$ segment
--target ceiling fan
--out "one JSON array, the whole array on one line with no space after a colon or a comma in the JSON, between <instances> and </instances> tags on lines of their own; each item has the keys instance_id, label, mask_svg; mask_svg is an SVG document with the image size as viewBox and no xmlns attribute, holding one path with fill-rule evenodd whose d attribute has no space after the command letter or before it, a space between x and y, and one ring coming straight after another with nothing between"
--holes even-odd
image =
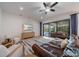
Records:
<instances>
[{"instance_id":1,"label":"ceiling fan","mask_svg":"<svg viewBox=\"0 0 79 59\"><path fill-rule=\"evenodd\" d=\"M58 4L58 2L56 2L51 5L49 4L51 3L47 3L43 2L43 4L45 8L46 9L40 10L39 11L39 12L43 12L44 11L46 15L49 11L55 12L55 9L52 8Z\"/></svg>"}]
</instances>

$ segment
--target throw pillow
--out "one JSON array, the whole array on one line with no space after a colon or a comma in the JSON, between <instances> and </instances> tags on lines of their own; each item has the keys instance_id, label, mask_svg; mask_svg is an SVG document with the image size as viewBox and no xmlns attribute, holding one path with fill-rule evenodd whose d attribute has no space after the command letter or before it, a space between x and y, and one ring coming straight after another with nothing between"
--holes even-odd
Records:
<instances>
[{"instance_id":1,"label":"throw pillow","mask_svg":"<svg viewBox=\"0 0 79 59\"><path fill-rule=\"evenodd\" d=\"M61 47L63 50L66 46L68 42L68 39L64 39L64 41L63 39L61 43Z\"/></svg>"}]
</instances>

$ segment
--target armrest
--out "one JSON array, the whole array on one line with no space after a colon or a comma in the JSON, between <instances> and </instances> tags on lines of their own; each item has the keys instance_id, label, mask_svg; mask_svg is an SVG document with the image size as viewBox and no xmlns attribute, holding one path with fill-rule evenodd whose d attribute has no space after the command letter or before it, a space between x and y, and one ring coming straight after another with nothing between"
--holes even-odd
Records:
<instances>
[{"instance_id":1,"label":"armrest","mask_svg":"<svg viewBox=\"0 0 79 59\"><path fill-rule=\"evenodd\" d=\"M13 45L13 46L9 48L9 55L8 53L7 57L19 57L23 56L23 46L21 45ZM13 49L13 50L12 51L12 49Z\"/></svg>"}]
</instances>

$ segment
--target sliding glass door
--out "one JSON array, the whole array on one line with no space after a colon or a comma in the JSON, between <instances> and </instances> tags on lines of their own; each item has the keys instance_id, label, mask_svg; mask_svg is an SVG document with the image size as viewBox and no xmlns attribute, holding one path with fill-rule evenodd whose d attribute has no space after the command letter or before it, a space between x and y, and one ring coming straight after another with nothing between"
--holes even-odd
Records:
<instances>
[{"instance_id":1,"label":"sliding glass door","mask_svg":"<svg viewBox=\"0 0 79 59\"><path fill-rule=\"evenodd\" d=\"M49 34L51 38L51 34L55 32L56 32L57 28L56 30L56 23L50 23L49 29L50 27Z\"/></svg>"},{"instance_id":2,"label":"sliding glass door","mask_svg":"<svg viewBox=\"0 0 79 59\"><path fill-rule=\"evenodd\" d=\"M69 29L69 21L61 21L63 22L58 22L57 25L57 31L59 31L63 32L68 35Z\"/></svg>"},{"instance_id":3,"label":"sliding glass door","mask_svg":"<svg viewBox=\"0 0 79 59\"><path fill-rule=\"evenodd\" d=\"M67 20L59 21L50 23L44 24L43 25L43 35L46 36L50 37L51 35L51 33L58 32L60 31L66 33L68 36L70 33L70 23L69 19Z\"/></svg>"},{"instance_id":4,"label":"sliding glass door","mask_svg":"<svg viewBox=\"0 0 79 59\"><path fill-rule=\"evenodd\" d=\"M45 36L49 36L49 24L44 24L43 29L43 35Z\"/></svg>"},{"instance_id":5,"label":"sliding glass door","mask_svg":"<svg viewBox=\"0 0 79 59\"><path fill-rule=\"evenodd\" d=\"M56 32L56 23L50 23L50 32Z\"/></svg>"},{"instance_id":6,"label":"sliding glass door","mask_svg":"<svg viewBox=\"0 0 79 59\"><path fill-rule=\"evenodd\" d=\"M51 36L51 32L56 32L56 23L51 23L47 24L44 24L44 29L43 33L44 31L44 36L49 36L47 37Z\"/></svg>"}]
</instances>

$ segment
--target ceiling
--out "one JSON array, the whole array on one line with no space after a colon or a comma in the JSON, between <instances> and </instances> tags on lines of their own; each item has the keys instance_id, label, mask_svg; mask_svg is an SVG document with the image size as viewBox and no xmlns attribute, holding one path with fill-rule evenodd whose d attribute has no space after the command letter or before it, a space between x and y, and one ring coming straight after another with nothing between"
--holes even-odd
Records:
<instances>
[{"instance_id":1,"label":"ceiling","mask_svg":"<svg viewBox=\"0 0 79 59\"><path fill-rule=\"evenodd\" d=\"M47 17L48 18L54 17L58 15L66 14L77 13L79 10L79 2L60 2L54 7L56 11L54 12L49 12L48 15L46 15L43 13L37 12L41 9L44 9L43 3L41 2L0 2L0 7L2 10L7 12L10 13L18 15L22 15L24 17L31 18L37 20L42 20L41 17L42 15L43 19ZM19 7L22 6L24 9L22 12ZM52 1L51 3L53 3Z\"/></svg>"}]
</instances>

